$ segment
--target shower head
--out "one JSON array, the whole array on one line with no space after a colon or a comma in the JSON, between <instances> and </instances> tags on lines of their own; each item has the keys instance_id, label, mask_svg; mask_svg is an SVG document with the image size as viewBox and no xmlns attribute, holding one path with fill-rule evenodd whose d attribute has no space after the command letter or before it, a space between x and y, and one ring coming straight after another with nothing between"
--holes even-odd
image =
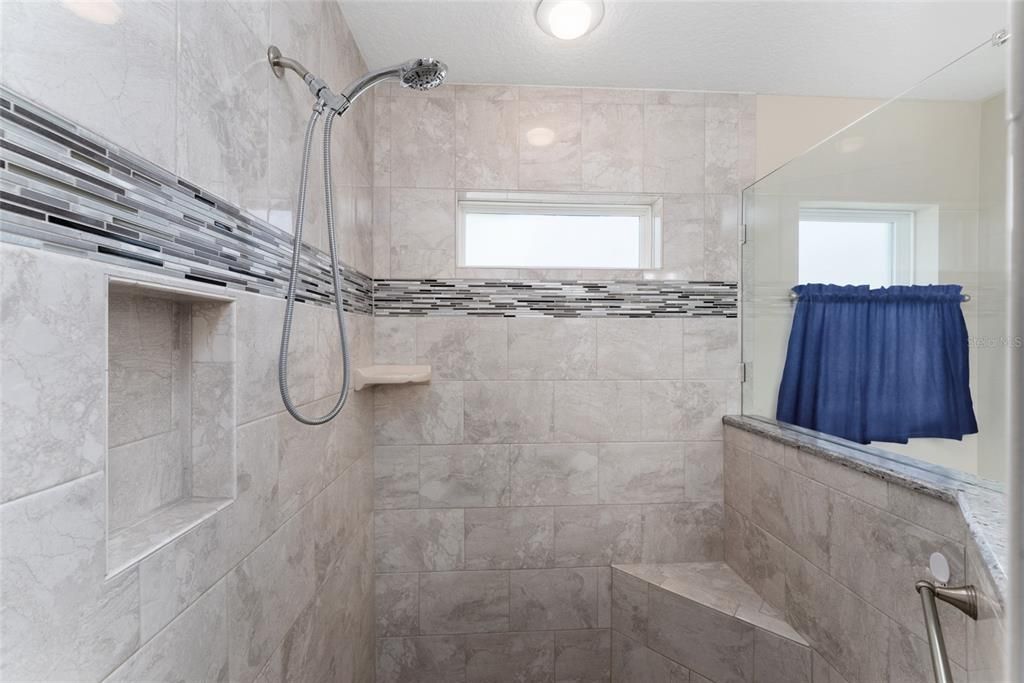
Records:
<instances>
[{"instance_id":1,"label":"shower head","mask_svg":"<svg viewBox=\"0 0 1024 683\"><path fill-rule=\"evenodd\" d=\"M282 78L286 69L293 71L303 78L313 95L324 102L330 110L341 113L357 98L367 90L381 81L392 79L400 80L402 86L422 91L431 89L441 85L447 75L447 66L441 61L431 58L412 59L402 64L371 72L350 83L338 96L334 95L323 80L315 76L297 61L283 56L279 49L273 45L268 48L267 58L277 78Z\"/></svg>"},{"instance_id":2,"label":"shower head","mask_svg":"<svg viewBox=\"0 0 1024 683\"><path fill-rule=\"evenodd\" d=\"M432 89L442 84L446 76L447 68L444 62L431 58L412 59L399 67L401 72L400 80L403 86L422 91Z\"/></svg>"},{"instance_id":3,"label":"shower head","mask_svg":"<svg viewBox=\"0 0 1024 683\"><path fill-rule=\"evenodd\" d=\"M390 79L398 79L402 86L417 90L424 91L440 86L446 77L447 67L443 62L432 58L420 58L410 60L402 64L372 72L356 80L342 91L342 96L351 102L371 87L382 81Z\"/></svg>"}]
</instances>

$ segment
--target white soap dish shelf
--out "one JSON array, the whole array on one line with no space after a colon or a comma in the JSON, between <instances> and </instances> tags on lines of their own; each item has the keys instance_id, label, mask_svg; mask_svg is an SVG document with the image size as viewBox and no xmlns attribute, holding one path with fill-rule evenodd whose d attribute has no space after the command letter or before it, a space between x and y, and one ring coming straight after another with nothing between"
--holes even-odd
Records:
<instances>
[{"instance_id":1,"label":"white soap dish shelf","mask_svg":"<svg viewBox=\"0 0 1024 683\"><path fill-rule=\"evenodd\" d=\"M415 384L428 383L431 378L431 365L373 365L354 369L352 387L357 391L368 386L387 384Z\"/></svg>"}]
</instances>

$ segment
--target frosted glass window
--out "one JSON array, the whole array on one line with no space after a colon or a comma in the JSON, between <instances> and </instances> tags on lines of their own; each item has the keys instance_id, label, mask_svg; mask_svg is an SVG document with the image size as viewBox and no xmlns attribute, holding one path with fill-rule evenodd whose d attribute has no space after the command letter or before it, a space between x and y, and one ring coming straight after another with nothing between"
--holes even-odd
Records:
<instances>
[{"instance_id":1,"label":"frosted glass window","mask_svg":"<svg viewBox=\"0 0 1024 683\"><path fill-rule=\"evenodd\" d=\"M799 237L799 283L810 283L870 285L874 287L892 286L892 223L822 221L801 221Z\"/></svg>"},{"instance_id":2,"label":"frosted glass window","mask_svg":"<svg viewBox=\"0 0 1024 683\"><path fill-rule=\"evenodd\" d=\"M887 212L868 210L820 210L811 209L802 211L799 226L799 283L819 283L845 285L869 285L874 288L914 283L914 217L912 212Z\"/></svg>"},{"instance_id":3,"label":"frosted glass window","mask_svg":"<svg viewBox=\"0 0 1024 683\"><path fill-rule=\"evenodd\" d=\"M654 267L651 207L647 205L595 206L591 205L555 206L465 202L461 207L459 266L479 268L593 269L632 269Z\"/></svg>"}]
</instances>

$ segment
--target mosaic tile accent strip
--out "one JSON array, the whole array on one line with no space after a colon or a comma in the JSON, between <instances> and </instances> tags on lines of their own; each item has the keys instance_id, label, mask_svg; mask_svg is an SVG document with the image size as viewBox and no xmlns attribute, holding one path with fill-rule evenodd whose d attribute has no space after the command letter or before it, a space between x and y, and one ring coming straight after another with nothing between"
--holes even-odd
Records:
<instances>
[{"instance_id":1,"label":"mosaic tile accent strip","mask_svg":"<svg viewBox=\"0 0 1024 683\"><path fill-rule=\"evenodd\" d=\"M247 214L235 206L4 88L0 90L0 241L51 250L126 267L247 292L283 297L286 291L292 240L289 233ZM511 317L737 317L737 283L726 282L630 281L411 280L374 280L368 275L341 263L346 311L385 316L457 315ZM302 246L298 300L319 305L333 304L329 256L320 250Z\"/></svg>"},{"instance_id":2,"label":"mosaic tile accent strip","mask_svg":"<svg viewBox=\"0 0 1024 683\"><path fill-rule=\"evenodd\" d=\"M283 297L286 292L292 241L290 234L240 211L237 207L122 149L5 89L0 90L0 240L52 250L231 289ZM298 300L323 305L334 303L329 256L321 250L302 247ZM372 314L372 278L343 264L345 308L350 311Z\"/></svg>"},{"instance_id":3,"label":"mosaic tile accent strip","mask_svg":"<svg viewBox=\"0 0 1024 683\"><path fill-rule=\"evenodd\" d=\"M565 281L561 282L505 280L374 280L375 316L465 315L470 316L518 317L618 317L641 318L664 317L737 317L737 284L728 282L641 281Z\"/></svg>"}]
</instances>

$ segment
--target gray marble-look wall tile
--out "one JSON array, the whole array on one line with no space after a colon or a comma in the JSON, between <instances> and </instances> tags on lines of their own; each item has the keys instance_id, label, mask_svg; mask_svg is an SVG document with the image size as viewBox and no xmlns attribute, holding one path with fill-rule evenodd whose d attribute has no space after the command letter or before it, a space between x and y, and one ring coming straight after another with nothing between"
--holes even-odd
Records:
<instances>
[{"instance_id":1,"label":"gray marble-look wall tile","mask_svg":"<svg viewBox=\"0 0 1024 683\"><path fill-rule=\"evenodd\" d=\"M278 418L278 497L282 518L286 518L296 512L309 502L323 488L328 459L332 458L338 447L335 425L308 426L297 421L287 413L279 413ZM330 398L307 405L304 410L317 416L327 412L333 403Z\"/></svg>"},{"instance_id":2,"label":"gray marble-look wall tile","mask_svg":"<svg viewBox=\"0 0 1024 683\"><path fill-rule=\"evenodd\" d=\"M930 576L929 559L932 552L940 552L947 560L951 570L950 583L955 586L965 580L965 556L963 546L935 533L844 495L833 491L831 495L832 521L829 552L831 576L919 637L925 638L924 622L921 618L920 599L916 592L906 589L920 578ZM961 614L944 606L940 613L950 659L959 663L966 662L965 623ZM863 562L863 557L872 557L872 563Z\"/></svg>"},{"instance_id":3,"label":"gray marble-look wall tile","mask_svg":"<svg viewBox=\"0 0 1024 683\"><path fill-rule=\"evenodd\" d=\"M787 527L783 509L784 501L783 481L785 472L784 468L758 456L749 456L751 504L750 520L778 538L787 538Z\"/></svg>"},{"instance_id":4,"label":"gray marble-look wall tile","mask_svg":"<svg viewBox=\"0 0 1024 683\"><path fill-rule=\"evenodd\" d=\"M176 172L257 216L266 215L267 204L269 81L262 70L255 68L251 56L269 41L268 3L248 3L237 5L214 2L191 2L178 8L179 36L177 62L177 157ZM236 30L224 32L225 25L234 25ZM210 106L212 96L219 106Z\"/></svg>"},{"instance_id":5,"label":"gray marble-look wall tile","mask_svg":"<svg viewBox=\"0 0 1024 683\"><path fill-rule=\"evenodd\" d=\"M519 131L518 105L515 99L505 99L503 94L493 98L485 98L464 90L456 93L455 112L455 180L458 187L481 189L515 189L518 184L518 152L517 147Z\"/></svg>"},{"instance_id":6,"label":"gray marble-look wall tile","mask_svg":"<svg viewBox=\"0 0 1024 683\"><path fill-rule=\"evenodd\" d=\"M187 609L165 629L147 642L105 680L112 683L120 681L128 683L147 680L197 680L226 683L229 679L227 606L225 582L221 581Z\"/></svg>"},{"instance_id":7,"label":"gray marble-look wall tile","mask_svg":"<svg viewBox=\"0 0 1024 683\"><path fill-rule=\"evenodd\" d=\"M723 507L720 503L689 503L650 505L644 505L644 535L642 559L643 563L687 562L721 560L724 555L722 526L724 514Z\"/></svg>"},{"instance_id":8,"label":"gray marble-look wall tile","mask_svg":"<svg viewBox=\"0 0 1024 683\"><path fill-rule=\"evenodd\" d=\"M611 683L631 683L639 681L654 683L693 683L694 679L688 669L648 648L640 642L620 633L612 631L612 664Z\"/></svg>"},{"instance_id":9,"label":"gray marble-look wall tile","mask_svg":"<svg viewBox=\"0 0 1024 683\"><path fill-rule=\"evenodd\" d=\"M263 544L241 562L227 577L227 607L229 622L229 657L231 678L242 681L253 680L281 642L290 626L314 596L316 580L313 551L312 531L306 513L294 516Z\"/></svg>"},{"instance_id":10,"label":"gray marble-look wall tile","mask_svg":"<svg viewBox=\"0 0 1024 683\"><path fill-rule=\"evenodd\" d=\"M621 192L639 192L643 190L643 159L644 151L643 106L638 104L599 102L583 104L582 113L582 189Z\"/></svg>"},{"instance_id":11,"label":"gray marble-look wall tile","mask_svg":"<svg viewBox=\"0 0 1024 683\"><path fill-rule=\"evenodd\" d=\"M675 379L683 377L683 358L681 352L683 319L629 319L617 320L601 319L596 321L597 331L597 377L604 379Z\"/></svg>"},{"instance_id":12,"label":"gray marble-look wall tile","mask_svg":"<svg viewBox=\"0 0 1024 683\"><path fill-rule=\"evenodd\" d=\"M580 566L638 562L641 558L643 518L641 506L637 505L599 505L591 506L555 507L554 537L555 563L560 566Z\"/></svg>"},{"instance_id":13,"label":"gray marble-look wall tile","mask_svg":"<svg viewBox=\"0 0 1024 683\"><path fill-rule=\"evenodd\" d=\"M564 101L524 99L520 90L519 117L519 189L556 190L580 190L582 185L581 102L577 101Z\"/></svg>"},{"instance_id":14,"label":"gray marble-look wall tile","mask_svg":"<svg viewBox=\"0 0 1024 683\"><path fill-rule=\"evenodd\" d=\"M690 501L696 501L719 502L723 501L723 442L688 442L685 447L685 500Z\"/></svg>"},{"instance_id":15,"label":"gray marble-look wall tile","mask_svg":"<svg viewBox=\"0 0 1024 683\"><path fill-rule=\"evenodd\" d=\"M662 277L666 279L699 280L704 278L704 201L703 194L678 195L666 194L663 198L662 237Z\"/></svg>"},{"instance_id":16,"label":"gray marble-look wall tile","mask_svg":"<svg viewBox=\"0 0 1024 683\"><path fill-rule=\"evenodd\" d=\"M376 574L375 583L376 632L378 636L418 635L419 631L419 575L415 573L406 574Z\"/></svg>"},{"instance_id":17,"label":"gray marble-look wall tile","mask_svg":"<svg viewBox=\"0 0 1024 683\"><path fill-rule=\"evenodd\" d=\"M277 335L267 333L267 321L282 321L284 313L284 301L272 297L250 294L240 295L237 301L236 365L237 421L242 424L280 411L282 406L278 385L278 362L280 339ZM293 400L300 405L309 402L315 393L316 359L316 316L312 306L300 304L295 306L295 316L289 353L289 386Z\"/></svg>"},{"instance_id":18,"label":"gray marble-look wall tile","mask_svg":"<svg viewBox=\"0 0 1024 683\"><path fill-rule=\"evenodd\" d=\"M411 188L451 188L455 186L455 101L450 99L426 97L395 97L390 100L390 178L392 187Z\"/></svg>"},{"instance_id":19,"label":"gray marble-look wall tile","mask_svg":"<svg viewBox=\"0 0 1024 683\"><path fill-rule=\"evenodd\" d=\"M396 188L390 192L390 276L394 278L418 278L453 277L455 265L455 196L453 190Z\"/></svg>"},{"instance_id":20,"label":"gray marble-look wall tile","mask_svg":"<svg viewBox=\"0 0 1024 683\"><path fill-rule=\"evenodd\" d=\"M382 638L377 640L377 660L376 673L378 683L453 683L465 681L466 663L465 638L461 636L430 636L410 638Z\"/></svg>"},{"instance_id":21,"label":"gray marble-look wall tile","mask_svg":"<svg viewBox=\"0 0 1024 683\"><path fill-rule=\"evenodd\" d=\"M374 362L382 364L415 364L417 355L416 346L417 341L416 332L417 319L413 318L383 317L374 316L373 321L373 338Z\"/></svg>"},{"instance_id":22,"label":"gray marble-look wall tile","mask_svg":"<svg viewBox=\"0 0 1024 683\"><path fill-rule=\"evenodd\" d=\"M372 222L373 278L391 278L390 219L390 201L391 189L388 185L381 186L375 184L373 189Z\"/></svg>"},{"instance_id":23,"label":"gray marble-look wall tile","mask_svg":"<svg viewBox=\"0 0 1024 683\"><path fill-rule=\"evenodd\" d=\"M885 481L815 455L787 446L785 450L785 464L787 468L821 483L835 490L858 499L878 508L884 509L888 508L888 487Z\"/></svg>"},{"instance_id":24,"label":"gray marble-look wall tile","mask_svg":"<svg viewBox=\"0 0 1024 683\"><path fill-rule=\"evenodd\" d=\"M611 608L612 628L616 631L627 635L641 642L646 642L648 618L648 592L651 584L639 578L613 568L612 573L612 591Z\"/></svg>"},{"instance_id":25,"label":"gray marble-look wall tile","mask_svg":"<svg viewBox=\"0 0 1024 683\"><path fill-rule=\"evenodd\" d=\"M887 679L887 663L889 643L888 628L889 620L879 611L791 550L786 552L786 620L814 646L846 679L862 681L882 681Z\"/></svg>"},{"instance_id":26,"label":"gray marble-look wall tile","mask_svg":"<svg viewBox=\"0 0 1024 683\"><path fill-rule=\"evenodd\" d=\"M377 446L374 451L375 509L408 508L415 508L419 506L420 467L418 446Z\"/></svg>"},{"instance_id":27,"label":"gray marble-look wall tile","mask_svg":"<svg viewBox=\"0 0 1024 683\"><path fill-rule=\"evenodd\" d=\"M513 679L527 683L546 683L552 680L554 665L554 633L502 633L471 635L466 637L466 683L480 683Z\"/></svg>"},{"instance_id":28,"label":"gray marble-look wall tile","mask_svg":"<svg viewBox=\"0 0 1024 683\"><path fill-rule=\"evenodd\" d=\"M233 497L235 493L235 462L234 364L229 362L212 363L192 363L191 428L191 487L192 495L202 497Z\"/></svg>"},{"instance_id":29,"label":"gray marble-look wall tile","mask_svg":"<svg viewBox=\"0 0 1024 683\"><path fill-rule=\"evenodd\" d=\"M754 628L730 616L707 608L653 586L650 590L648 646L693 670L701 672L712 680L724 683L753 681L754 668Z\"/></svg>"},{"instance_id":30,"label":"gray marble-look wall tile","mask_svg":"<svg viewBox=\"0 0 1024 683\"><path fill-rule=\"evenodd\" d=\"M784 520L782 540L788 545L820 568L827 571L829 567L829 545L832 532L831 525L832 510L828 488L796 473L786 470L783 476L782 501Z\"/></svg>"},{"instance_id":31,"label":"gray marble-look wall tile","mask_svg":"<svg viewBox=\"0 0 1024 683\"><path fill-rule=\"evenodd\" d=\"M738 196L734 194L706 194L704 249L705 255L705 280L735 280L738 276L739 235L739 209Z\"/></svg>"},{"instance_id":32,"label":"gray marble-look wall tile","mask_svg":"<svg viewBox=\"0 0 1024 683\"><path fill-rule=\"evenodd\" d=\"M165 168L173 168L175 157L174 138L170 135L154 135L154 130L173 131L175 124L175 73L177 42L176 5L173 1L121 7L117 22L111 23L85 21L59 2L11 2L4 5L4 24L0 38L4 48L3 84ZM44 29L54 42L42 46L37 41L38 31ZM70 61L65 59L71 47L80 58ZM46 84L39 74L55 74ZM112 97L110 93L131 93L131 97Z\"/></svg>"},{"instance_id":33,"label":"gray marble-look wall tile","mask_svg":"<svg viewBox=\"0 0 1024 683\"><path fill-rule=\"evenodd\" d=\"M592 630L560 631L555 633L554 666L554 683L608 683L610 675L611 643L611 632L607 629L590 629Z\"/></svg>"},{"instance_id":34,"label":"gray marble-look wall tile","mask_svg":"<svg viewBox=\"0 0 1024 683\"><path fill-rule=\"evenodd\" d=\"M644 390L641 382L623 381L566 381L554 383L554 438L560 441L581 442L636 441L643 440L643 402ZM614 406L614 410L608 411L609 406Z\"/></svg>"},{"instance_id":35,"label":"gray marble-look wall tile","mask_svg":"<svg viewBox=\"0 0 1024 683\"><path fill-rule=\"evenodd\" d=\"M644 108L644 192L701 193L705 191L704 168L704 93L681 93L673 104L646 104Z\"/></svg>"},{"instance_id":36,"label":"gray marble-look wall tile","mask_svg":"<svg viewBox=\"0 0 1024 683\"><path fill-rule=\"evenodd\" d=\"M436 317L427 317L416 320L416 363L430 365L435 379L470 380L505 379L508 373L507 322L502 319L460 317L456 318Z\"/></svg>"},{"instance_id":37,"label":"gray marble-look wall tile","mask_svg":"<svg viewBox=\"0 0 1024 683\"><path fill-rule=\"evenodd\" d=\"M185 469L186 459L184 434L175 430L109 449L107 466L110 495L108 507L108 524L111 531L120 530L146 517L159 507L181 498L185 491Z\"/></svg>"},{"instance_id":38,"label":"gray marble-look wall tile","mask_svg":"<svg viewBox=\"0 0 1024 683\"><path fill-rule=\"evenodd\" d=\"M459 382L433 382L426 385L387 387L378 387L374 392L374 415L376 442L379 445L456 443L463 439L463 384Z\"/></svg>"},{"instance_id":39,"label":"gray marble-look wall tile","mask_svg":"<svg viewBox=\"0 0 1024 683\"><path fill-rule=\"evenodd\" d=\"M596 567L583 568L513 570L510 574L511 597L510 629L515 630L537 630L595 628L597 624L598 578Z\"/></svg>"},{"instance_id":40,"label":"gray marble-look wall tile","mask_svg":"<svg viewBox=\"0 0 1024 683\"><path fill-rule=\"evenodd\" d=\"M965 542L966 526L962 514L957 506L947 502L890 482L888 488L889 511L899 517L961 543Z\"/></svg>"},{"instance_id":41,"label":"gray marble-look wall tile","mask_svg":"<svg viewBox=\"0 0 1024 683\"><path fill-rule=\"evenodd\" d=\"M740 170L739 166L740 144L740 95L728 93L706 93L705 98L705 169L706 191L710 193L737 193L740 189Z\"/></svg>"},{"instance_id":42,"label":"gray marble-look wall tile","mask_svg":"<svg viewBox=\"0 0 1024 683\"><path fill-rule=\"evenodd\" d=\"M420 575L420 631L424 634L445 634L507 631L509 627L509 577L506 571L460 571L424 573Z\"/></svg>"},{"instance_id":43,"label":"gray marble-look wall tile","mask_svg":"<svg viewBox=\"0 0 1024 683\"><path fill-rule=\"evenodd\" d=\"M611 566L601 566L597 568L598 586L598 628L611 628L612 576L612 570Z\"/></svg>"},{"instance_id":44,"label":"gray marble-look wall tile","mask_svg":"<svg viewBox=\"0 0 1024 683\"><path fill-rule=\"evenodd\" d=\"M4 596L4 608L0 626L0 677L6 680L99 680L123 661L139 646L139 585L135 568L105 581L106 566L104 509L105 489L103 474L97 473L0 506L0 531L4 540L0 548L0 591Z\"/></svg>"},{"instance_id":45,"label":"gray marble-look wall tile","mask_svg":"<svg viewBox=\"0 0 1024 683\"><path fill-rule=\"evenodd\" d=\"M788 549L782 542L743 516L729 509L726 519L726 558L729 565L746 581L771 605L780 610L785 608L786 592L785 556Z\"/></svg>"},{"instance_id":46,"label":"gray marble-look wall tile","mask_svg":"<svg viewBox=\"0 0 1024 683\"><path fill-rule=\"evenodd\" d=\"M555 520L552 508L538 507L523 508L488 508L466 509L465 514L465 564L467 569L517 569L549 567L553 565L554 555Z\"/></svg>"},{"instance_id":47,"label":"gray marble-look wall tile","mask_svg":"<svg viewBox=\"0 0 1024 683\"><path fill-rule=\"evenodd\" d=\"M460 510L392 510L376 511L374 517L374 548L376 568L379 572L440 571L462 569L464 561L463 549L464 539L464 512Z\"/></svg>"},{"instance_id":48,"label":"gray marble-look wall tile","mask_svg":"<svg viewBox=\"0 0 1024 683\"><path fill-rule=\"evenodd\" d=\"M927 642L894 622L890 622L888 673L888 680L892 682L909 683L930 683L934 680L930 649ZM973 672L969 673L956 663L950 662L952 676L955 681L986 680L1001 680L998 678L991 679L977 675Z\"/></svg>"},{"instance_id":49,"label":"gray marble-look wall tile","mask_svg":"<svg viewBox=\"0 0 1024 683\"><path fill-rule=\"evenodd\" d=\"M643 441L663 441L720 440L722 431L721 416L729 413L736 401L736 384L731 382L703 380L681 380L643 382L642 415Z\"/></svg>"},{"instance_id":50,"label":"gray marble-look wall tile","mask_svg":"<svg viewBox=\"0 0 1024 683\"><path fill-rule=\"evenodd\" d=\"M758 628L755 632L754 643L754 666L753 679L759 683L811 683L812 677L811 651L809 647L778 636Z\"/></svg>"},{"instance_id":51,"label":"gray marble-look wall tile","mask_svg":"<svg viewBox=\"0 0 1024 683\"><path fill-rule=\"evenodd\" d=\"M741 513L749 515L751 510L750 455L727 440L723 450L723 485L725 502Z\"/></svg>"},{"instance_id":52,"label":"gray marble-look wall tile","mask_svg":"<svg viewBox=\"0 0 1024 683\"><path fill-rule=\"evenodd\" d=\"M108 339L107 363L108 381L107 391L109 407L107 440L110 447L114 447L182 428L184 417L178 408L187 407L189 348L186 333L187 307L169 299L116 291L110 293L107 301Z\"/></svg>"},{"instance_id":53,"label":"gray marble-look wall tile","mask_svg":"<svg viewBox=\"0 0 1024 683\"><path fill-rule=\"evenodd\" d=\"M688 379L712 379L735 380L738 375L738 365L740 361L739 344L739 325L737 320L721 318L689 318L682 320L683 334L683 375Z\"/></svg>"},{"instance_id":54,"label":"gray marble-look wall tile","mask_svg":"<svg viewBox=\"0 0 1024 683\"><path fill-rule=\"evenodd\" d=\"M512 445L511 450L511 504L516 506L527 505L567 505L590 504L598 502L598 475L599 471L598 448L597 444L541 444L537 445Z\"/></svg>"},{"instance_id":55,"label":"gray marble-look wall tile","mask_svg":"<svg viewBox=\"0 0 1024 683\"><path fill-rule=\"evenodd\" d=\"M491 443L542 442L551 441L553 388L552 381L518 381L498 382L482 381L465 383L465 440L472 443Z\"/></svg>"},{"instance_id":56,"label":"gray marble-look wall tile","mask_svg":"<svg viewBox=\"0 0 1024 683\"><path fill-rule=\"evenodd\" d=\"M425 508L438 507L487 507L509 505L509 447L505 445L454 446L421 446L420 451L420 506Z\"/></svg>"},{"instance_id":57,"label":"gray marble-look wall tile","mask_svg":"<svg viewBox=\"0 0 1024 683\"><path fill-rule=\"evenodd\" d=\"M686 483L684 446L680 443L635 443L631 444L600 444L600 503L658 503L681 502L687 500L685 491Z\"/></svg>"},{"instance_id":58,"label":"gray marble-look wall tile","mask_svg":"<svg viewBox=\"0 0 1024 683\"><path fill-rule=\"evenodd\" d=\"M587 379L595 375L597 341L595 320L569 319L517 318L508 321L508 345L509 377L513 379Z\"/></svg>"}]
</instances>

